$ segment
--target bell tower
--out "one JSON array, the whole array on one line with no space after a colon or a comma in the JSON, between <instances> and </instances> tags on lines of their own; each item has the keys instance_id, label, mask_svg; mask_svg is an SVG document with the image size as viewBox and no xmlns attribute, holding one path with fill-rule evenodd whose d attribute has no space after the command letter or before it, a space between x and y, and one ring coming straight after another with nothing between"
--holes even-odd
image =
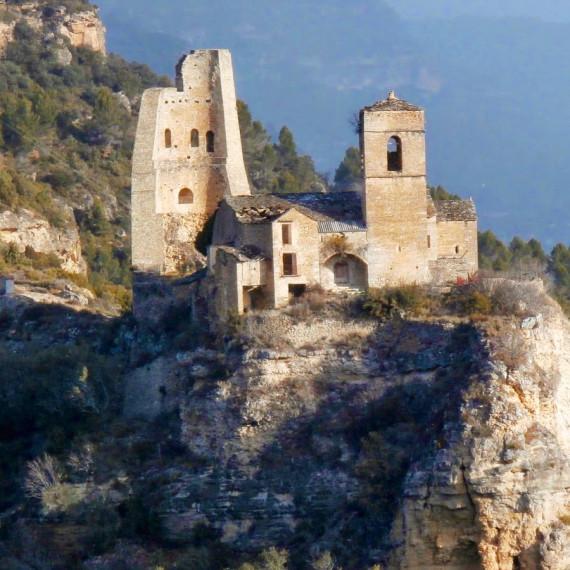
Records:
<instances>
[{"instance_id":1,"label":"bell tower","mask_svg":"<svg viewBox=\"0 0 570 570\"><path fill-rule=\"evenodd\" d=\"M426 283L430 277L428 262L425 132L425 119L423 109L397 98L392 90L387 98L363 109L360 114L360 145L363 158L364 178L363 216L366 222L368 243L369 287L380 287L405 283Z\"/></svg>"}]
</instances>

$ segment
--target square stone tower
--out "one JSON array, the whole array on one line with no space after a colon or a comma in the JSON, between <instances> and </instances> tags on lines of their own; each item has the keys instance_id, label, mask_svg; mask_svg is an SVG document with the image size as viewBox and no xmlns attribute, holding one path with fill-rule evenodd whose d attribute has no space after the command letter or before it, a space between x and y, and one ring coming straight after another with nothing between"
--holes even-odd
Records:
<instances>
[{"instance_id":1,"label":"square stone tower","mask_svg":"<svg viewBox=\"0 0 570 570\"><path fill-rule=\"evenodd\" d=\"M132 255L134 270L156 274L176 274L186 269L194 269L199 258L194 246L195 238L208 218L216 209L219 201L229 195L249 195L250 191L244 164L237 112L236 97L231 55L228 50L196 50L182 57L176 67L176 88L151 88L143 93L134 149L132 175Z\"/></svg>"},{"instance_id":2,"label":"square stone tower","mask_svg":"<svg viewBox=\"0 0 570 570\"><path fill-rule=\"evenodd\" d=\"M363 213L367 228L368 254L368 287L379 287L409 283L426 283L430 278L428 259L425 134L424 110L396 97L391 91L388 98L363 109L360 115L360 142L364 171Z\"/></svg>"}]
</instances>

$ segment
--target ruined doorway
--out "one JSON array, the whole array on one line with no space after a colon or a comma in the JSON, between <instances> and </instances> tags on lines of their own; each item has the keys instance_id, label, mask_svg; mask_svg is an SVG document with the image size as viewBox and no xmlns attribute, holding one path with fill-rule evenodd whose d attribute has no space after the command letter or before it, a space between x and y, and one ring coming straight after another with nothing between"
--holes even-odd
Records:
<instances>
[{"instance_id":1,"label":"ruined doorway","mask_svg":"<svg viewBox=\"0 0 570 570\"><path fill-rule=\"evenodd\" d=\"M306 289L306 285L304 284L289 284L288 289L289 295L294 297L292 298L299 298L305 293Z\"/></svg>"},{"instance_id":2,"label":"ruined doorway","mask_svg":"<svg viewBox=\"0 0 570 570\"><path fill-rule=\"evenodd\" d=\"M334 275L334 282L338 285L349 284L350 281L349 276L349 264L345 261L340 261L335 264L333 269Z\"/></svg>"}]
</instances>

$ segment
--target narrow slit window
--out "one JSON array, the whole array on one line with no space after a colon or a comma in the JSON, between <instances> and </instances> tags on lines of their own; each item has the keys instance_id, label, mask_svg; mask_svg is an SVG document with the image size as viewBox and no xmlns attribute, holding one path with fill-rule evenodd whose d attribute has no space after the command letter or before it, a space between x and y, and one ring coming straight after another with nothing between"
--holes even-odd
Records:
<instances>
[{"instance_id":1,"label":"narrow slit window","mask_svg":"<svg viewBox=\"0 0 570 570\"><path fill-rule=\"evenodd\" d=\"M458 254L459 252L459 247L457 244L455 247L455 253Z\"/></svg>"},{"instance_id":2,"label":"narrow slit window","mask_svg":"<svg viewBox=\"0 0 570 570\"><path fill-rule=\"evenodd\" d=\"M166 129L164 135L165 143L165 147L167 148L171 148L172 144L172 136L171 131L170 129Z\"/></svg>"},{"instance_id":3,"label":"narrow slit window","mask_svg":"<svg viewBox=\"0 0 570 570\"><path fill-rule=\"evenodd\" d=\"M210 131L209 130L206 134L206 142L207 152L214 152L215 148L215 137L214 132Z\"/></svg>"},{"instance_id":4,"label":"narrow slit window","mask_svg":"<svg viewBox=\"0 0 570 570\"><path fill-rule=\"evenodd\" d=\"M395 171L397 172L402 171L402 145L401 140L398 136L393 136L388 140L387 151L387 159L388 171Z\"/></svg>"},{"instance_id":5,"label":"narrow slit window","mask_svg":"<svg viewBox=\"0 0 570 570\"><path fill-rule=\"evenodd\" d=\"M283 223L285 224L282 224L282 244L287 245L293 244L292 243L292 229L291 224L287 223Z\"/></svg>"},{"instance_id":6,"label":"narrow slit window","mask_svg":"<svg viewBox=\"0 0 570 570\"><path fill-rule=\"evenodd\" d=\"M283 275L288 276L297 275L297 269L296 254L288 253L283 254Z\"/></svg>"},{"instance_id":7,"label":"narrow slit window","mask_svg":"<svg viewBox=\"0 0 570 570\"><path fill-rule=\"evenodd\" d=\"M427 247L430 248L431 248L431 237L429 234L427 237Z\"/></svg>"},{"instance_id":8,"label":"narrow slit window","mask_svg":"<svg viewBox=\"0 0 570 570\"><path fill-rule=\"evenodd\" d=\"M193 194L191 190L187 188L183 188L179 193L178 198L178 203L181 204L192 204L193 202Z\"/></svg>"},{"instance_id":9,"label":"narrow slit window","mask_svg":"<svg viewBox=\"0 0 570 570\"><path fill-rule=\"evenodd\" d=\"M199 147L199 133L197 129L192 129L191 134L191 147Z\"/></svg>"}]
</instances>

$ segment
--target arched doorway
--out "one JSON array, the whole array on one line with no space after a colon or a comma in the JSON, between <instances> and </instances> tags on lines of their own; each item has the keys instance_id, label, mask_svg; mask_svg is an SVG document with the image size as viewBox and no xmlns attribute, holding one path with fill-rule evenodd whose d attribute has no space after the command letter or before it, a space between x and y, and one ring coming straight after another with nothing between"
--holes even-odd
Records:
<instances>
[{"instance_id":1,"label":"arched doorway","mask_svg":"<svg viewBox=\"0 0 570 570\"><path fill-rule=\"evenodd\" d=\"M350 283L349 272L349 264L345 261L342 260L335 263L333 267L334 279L335 285L345 285Z\"/></svg>"},{"instance_id":2,"label":"arched doorway","mask_svg":"<svg viewBox=\"0 0 570 570\"><path fill-rule=\"evenodd\" d=\"M362 289L366 288L367 284L367 266L365 262L356 256L351 254L336 254L329 258L324 264L321 271L322 282L322 286L328 289L346 288L346 287Z\"/></svg>"}]
</instances>

